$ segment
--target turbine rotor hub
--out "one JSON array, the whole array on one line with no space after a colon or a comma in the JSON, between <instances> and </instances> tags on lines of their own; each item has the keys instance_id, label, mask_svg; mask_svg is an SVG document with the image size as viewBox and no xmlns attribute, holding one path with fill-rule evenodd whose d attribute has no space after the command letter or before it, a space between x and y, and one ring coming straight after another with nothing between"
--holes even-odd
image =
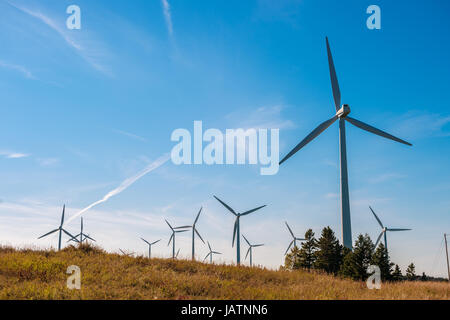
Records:
<instances>
[{"instance_id":1,"label":"turbine rotor hub","mask_svg":"<svg viewBox=\"0 0 450 320\"><path fill-rule=\"evenodd\" d=\"M337 111L336 115L340 118L345 118L350 112L351 111L349 105L347 104L343 104L341 108Z\"/></svg>"}]
</instances>

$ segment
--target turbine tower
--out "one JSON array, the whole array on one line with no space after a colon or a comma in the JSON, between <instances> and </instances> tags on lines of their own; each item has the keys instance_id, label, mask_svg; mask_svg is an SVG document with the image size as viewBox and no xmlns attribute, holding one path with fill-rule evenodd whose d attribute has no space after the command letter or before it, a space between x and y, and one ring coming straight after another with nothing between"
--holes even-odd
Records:
<instances>
[{"instance_id":1,"label":"turbine tower","mask_svg":"<svg viewBox=\"0 0 450 320\"><path fill-rule=\"evenodd\" d=\"M249 247L245 257L246 260L247 258L247 256L250 255L250 267L252 267L252 254L253 248L257 247L264 246L264 244L258 244L254 245L250 244L250 243L244 235L242 235L244 239L247 243Z\"/></svg>"},{"instance_id":2,"label":"turbine tower","mask_svg":"<svg viewBox=\"0 0 450 320\"><path fill-rule=\"evenodd\" d=\"M287 254L292 245L294 245L294 249L297 245L296 244L296 241L303 241L307 239L299 238L295 237L294 233L293 232L287 222L285 222L286 225L293 239L290 243L285 253L285 255Z\"/></svg>"},{"instance_id":3,"label":"turbine tower","mask_svg":"<svg viewBox=\"0 0 450 320\"><path fill-rule=\"evenodd\" d=\"M83 232L83 217L81 217L81 229L80 233L75 236L75 237L68 240L68 242L73 241L77 242L82 244L84 240L85 241L87 242L87 239L91 239L89 240L96 242L96 240L92 238L88 235ZM80 237L80 239L78 242L77 238ZM84 235L84 239L83 237Z\"/></svg>"},{"instance_id":4,"label":"turbine tower","mask_svg":"<svg viewBox=\"0 0 450 320\"><path fill-rule=\"evenodd\" d=\"M175 259L177 255L175 252L175 237L177 233L180 233L188 231L189 230L180 230L178 229L183 229L188 227L190 226L177 227L173 228L167 220L165 220L168 225L172 231L172 234L169 240L168 245L169 246L172 241L172 258Z\"/></svg>"},{"instance_id":5,"label":"turbine tower","mask_svg":"<svg viewBox=\"0 0 450 320\"><path fill-rule=\"evenodd\" d=\"M237 258L237 263L239 266L240 262L240 218L243 216L247 215L260 209L264 207L266 207L266 205L261 206L251 210L245 211L247 212L239 213L235 212L231 207L226 204L221 200L215 196L213 197L217 199L217 200L231 212L236 218L234 226L233 237L232 245L234 248L234 243L236 238Z\"/></svg>"},{"instance_id":6,"label":"turbine tower","mask_svg":"<svg viewBox=\"0 0 450 320\"><path fill-rule=\"evenodd\" d=\"M65 204L63 207L61 222L59 227L45 234L38 238L39 239L41 239L45 237L58 231L59 231L58 252L60 249L61 251L61 246L62 234L63 232L67 235L72 238L74 238L74 236L64 229L63 229L65 210ZM77 239L76 241L78 241Z\"/></svg>"},{"instance_id":7,"label":"turbine tower","mask_svg":"<svg viewBox=\"0 0 450 320\"><path fill-rule=\"evenodd\" d=\"M372 208L369 205L369 207L380 226L381 226L382 230L375 244L375 246L376 248L382 236L384 235L384 242L386 250L387 251L388 251L387 242L387 232L390 231L409 231L412 229L408 229L390 228L384 227L381 221Z\"/></svg>"},{"instance_id":8,"label":"turbine tower","mask_svg":"<svg viewBox=\"0 0 450 320\"><path fill-rule=\"evenodd\" d=\"M330 119L322 123L314 130L281 160L280 165L313 140L335 122L339 119L339 134L340 156L340 188L342 232L342 241L345 247L352 249L351 219L350 210L347 162L346 139L345 127L346 121L361 129L388 139L410 146L411 144L390 134L348 116L350 112L350 107L346 104L341 105L341 94L329 44L327 37L326 43L331 82L334 100L336 114Z\"/></svg>"},{"instance_id":9,"label":"turbine tower","mask_svg":"<svg viewBox=\"0 0 450 320\"><path fill-rule=\"evenodd\" d=\"M202 208L200 208L200 210L197 215L195 220L192 226L179 227L182 228L191 228L192 230L192 260L195 260L195 234L197 234L200 239L203 243L205 243L203 239L196 228L196 224L202 211Z\"/></svg>"},{"instance_id":10,"label":"turbine tower","mask_svg":"<svg viewBox=\"0 0 450 320\"><path fill-rule=\"evenodd\" d=\"M161 239L153 242L151 243L146 240L142 238L140 239L143 240L147 245L148 243L149 249L149 254L148 252L149 258L150 259L151 257L151 249L153 245L161 241Z\"/></svg>"},{"instance_id":11,"label":"turbine tower","mask_svg":"<svg viewBox=\"0 0 450 320\"><path fill-rule=\"evenodd\" d=\"M212 265L213 259L213 255L216 254L222 254L222 253L215 251L213 251L210 245L209 241L206 243L208 244L209 252L205 257L203 261L205 261L209 256L210 258L210 262Z\"/></svg>"}]
</instances>

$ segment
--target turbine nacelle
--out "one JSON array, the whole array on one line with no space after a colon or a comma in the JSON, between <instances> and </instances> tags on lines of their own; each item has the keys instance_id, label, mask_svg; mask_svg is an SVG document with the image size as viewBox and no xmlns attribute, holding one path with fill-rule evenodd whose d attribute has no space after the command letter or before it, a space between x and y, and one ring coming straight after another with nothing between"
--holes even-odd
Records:
<instances>
[{"instance_id":1,"label":"turbine nacelle","mask_svg":"<svg viewBox=\"0 0 450 320\"><path fill-rule=\"evenodd\" d=\"M351 111L349 106L348 104L344 104L336 113L336 116L339 118L345 118L350 112Z\"/></svg>"}]
</instances>

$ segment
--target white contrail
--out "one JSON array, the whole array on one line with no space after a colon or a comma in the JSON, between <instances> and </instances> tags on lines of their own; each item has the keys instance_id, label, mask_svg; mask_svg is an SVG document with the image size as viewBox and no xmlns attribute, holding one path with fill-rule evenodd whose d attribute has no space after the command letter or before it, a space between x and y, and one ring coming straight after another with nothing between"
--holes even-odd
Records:
<instances>
[{"instance_id":1,"label":"white contrail","mask_svg":"<svg viewBox=\"0 0 450 320\"><path fill-rule=\"evenodd\" d=\"M161 0L163 8L163 12L165 17L169 35L172 36L173 34L173 27L172 20L171 16L170 5L167 0Z\"/></svg>"},{"instance_id":2,"label":"white contrail","mask_svg":"<svg viewBox=\"0 0 450 320\"><path fill-rule=\"evenodd\" d=\"M125 180L116 188L108 193L101 199L93 203L80 211L76 214L72 216L69 220L65 223L68 224L76 218L80 216L92 208L106 201L112 197L120 193L125 190L133 184L138 180L147 174L156 169L168 161L171 157L167 154L165 154L147 166L147 167L137 174Z\"/></svg>"}]
</instances>

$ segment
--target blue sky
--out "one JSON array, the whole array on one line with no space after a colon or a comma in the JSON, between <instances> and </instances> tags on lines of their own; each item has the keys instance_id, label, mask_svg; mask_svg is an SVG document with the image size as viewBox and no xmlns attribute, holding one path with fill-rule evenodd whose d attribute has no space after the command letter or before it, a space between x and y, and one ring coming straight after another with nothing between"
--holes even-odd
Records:
<instances>
[{"instance_id":1,"label":"blue sky","mask_svg":"<svg viewBox=\"0 0 450 320\"><path fill-rule=\"evenodd\" d=\"M193 120L201 120L205 128L267 127L280 129L280 156L284 155L320 123L333 116L333 103L325 47L325 35L329 37L344 102L352 108L352 116L413 143L412 149L348 126L347 136L353 237L366 231L374 240L380 231L367 206L372 206L386 225L394 227L411 227L413 231L388 235L391 259L403 268L413 260L419 272L435 275L446 275L442 245L443 232L450 232L450 168L449 53L447 13L450 7L449 3L417 1L228 1L224 2L167 0L168 8L163 1L0 1L0 111L0 243L22 246L56 246L56 237L39 241L35 239L58 224L62 205L66 203L68 217L96 201L172 149L171 132L179 127L193 130ZM276 176L259 176L259 166L176 166L168 162L140 179L123 192L85 213L85 229L109 250L127 249L140 253L147 252L139 237L165 240L152 251L158 256L169 256L170 251L166 244L170 235L163 219L179 225L190 223L201 205L205 208L198 229L223 256L222 261L231 262L236 257L231 245L233 217L212 198L213 193L241 211L265 204L269 206L242 219L242 231L251 240L267 244L254 253L254 262L275 268L283 262L283 253L290 240L282 221L287 220L300 236L310 227L319 235L322 228L330 224L340 239L338 148L338 128L335 124L281 167ZM72 4L79 5L82 15L82 30L68 30L66 8ZM368 30L366 8L373 3L381 7L381 30ZM180 238L181 255L189 255L188 235ZM79 228L77 218L66 226L74 232ZM198 255L206 256L207 248L198 243Z\"/></svg>"}]
</instances>

